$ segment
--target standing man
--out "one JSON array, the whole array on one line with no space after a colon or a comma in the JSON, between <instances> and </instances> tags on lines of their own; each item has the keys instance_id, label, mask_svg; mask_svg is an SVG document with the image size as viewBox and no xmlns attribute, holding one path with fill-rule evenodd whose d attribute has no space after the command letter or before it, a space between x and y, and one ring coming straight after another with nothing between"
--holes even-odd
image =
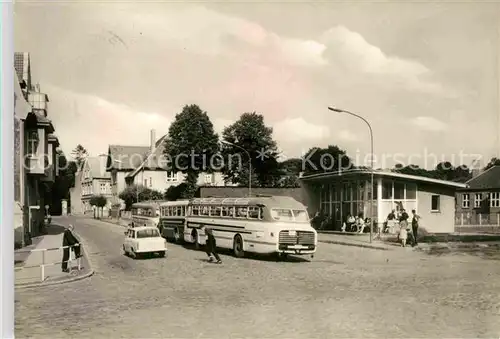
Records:
<instances>
[{"instance_id":1,"label":"standing man","mask_svg":"<svg viewBox=\"0 0 500 339\"><path fill-rule=\"evenodd\" d=\"M68 266L68 262L70 255L71 248L66 246L73 246L80 243L76 237L74 236L73 231L74 227L70 224L68 228L64 231L63 236L63 248L63 254L62 263L61 265L62 271L68 273L69 271ZM78 258L80 257L80 246L74 246L73 249L75 253L75 257Z\"/></svg>"},{"instance_id":2,"label":"standing man","mask_svg":"<svg viewBox=\"0 0 500 339\"><path fill-rule=\"evenodd\" d=\"M419 221L421 218L416 212L414 208L412 211L412 225L413 241L412 246L414 246L418 245L417 238L419 225Z\"/></svg>"},{"instance_id":3,"label":"standing man","mask_svg":"<svg viewBox=\"0 0 500 339\"><path fill-rule=\"evenodd\" d=\"M212 254L215 258L217 264L221 264L222 262L216 250L216 241L211 228L205 227L205 233L207 237L206 242L206 252L209 258L209 261L212 261Z\"/></svg>"}]
</instances>

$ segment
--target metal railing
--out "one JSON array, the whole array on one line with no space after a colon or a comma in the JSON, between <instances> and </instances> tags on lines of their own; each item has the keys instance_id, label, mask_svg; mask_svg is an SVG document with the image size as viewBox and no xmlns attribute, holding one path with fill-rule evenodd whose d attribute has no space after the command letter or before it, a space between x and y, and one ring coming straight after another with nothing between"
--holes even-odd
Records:
<instances>
[{"instance_id":1,"label":"metal railing","mask_svg":"<svg viewBox=\"0 0 500 339\"><path fill-rule=\"evenodd\" d=\"M41 252L42 256L42 263L38 265L16 267L14 271L19 271L27 269L32 268L40 267L40 282L44 282L46 278L45 269L48 266L59 265L63 263L63 262L67 262L67 266L70 274L74 271L74 266L73 268L72 262L76 261L77 265L76 270L77 268L78 273L82 268L81 264L81 260L83 256L83 244L74 244L76 245L58 247L54 248L49 248L26 250L19 250L15 253L26 253ZM61 261L46 263L45 254L49 251L63 250L67 248L69 251L69 257L67 261ZM80 255L72 260L72 250L75 246L80 248Z\"/></svg>"}]
</instances>

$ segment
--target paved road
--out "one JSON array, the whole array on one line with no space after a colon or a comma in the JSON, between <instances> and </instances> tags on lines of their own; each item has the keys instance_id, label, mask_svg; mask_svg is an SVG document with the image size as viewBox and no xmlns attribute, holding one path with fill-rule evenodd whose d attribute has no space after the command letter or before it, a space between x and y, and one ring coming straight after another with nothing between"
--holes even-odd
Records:
<instances>
[{"instance_id":1,"label":"paved road","mask_svg":"<svg viewBox=\"0 0 500 339\"><path fill-rule=\"evenodd\" d=\"M405 249L390 252L326 244L322 244L313 262L280 262L258 259L238 259L223 254L223 266L205 262L205 254L172 244L166 259L133 260L122 255L121 244L124 228L91 220L68 218L85 241L96 274L92 278L70 284L16 292L16 337L56 338L63 337L86 338L297 338L370 337L500 337L500 268L498 257L490 256L485 258L475 255L453 255L431 256Z\"/></svg>"}]
</instances>

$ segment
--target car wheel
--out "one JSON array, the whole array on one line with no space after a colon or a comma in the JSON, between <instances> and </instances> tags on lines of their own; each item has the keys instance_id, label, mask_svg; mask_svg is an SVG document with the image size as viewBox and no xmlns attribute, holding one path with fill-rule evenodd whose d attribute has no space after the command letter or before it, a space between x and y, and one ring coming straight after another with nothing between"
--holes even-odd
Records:
<instances>
[{"instance_id":1,"label":"car wheel","mask_svg":"<svg viewBox=\"0 0 500 339\"><path fill-rule=\"evenodd\" d=\"M161 258L164 258L166 254L166 251L161 251L159 252L158 253Z\"/></svg>"},{"instance_id":2,"label":"car wheel","mask_svg":"<svg viewBox=\"0 0 500 339\"><path fill-rule=\"evenodd\" d=\"M128 252L127 252L125 247L123 244L123 252L125 256L128 256Z\"/></svg>"},{"instance_id":3,"label":"car wheel","mask_svg":"<svg viewBox=\"0 0 500 339\"><path fill-rule=\"evenodd\" d=\"M137 259L138 258L138 254L135 252L133 248L132 247L130 254L130 255L133 259Z\"/></svg>"},{"instance_id":4,"label":"car wheel","mask_svg":"<svg viewBox=\"0 0 500 339\"><path fill-rule=\"evenodd\" d=\"M236 257L240 258L244 256L243 245L243 241L240 235L239 234L235 236L233 244L233 252L235 256Z\"/></svg>"}]
</instances>

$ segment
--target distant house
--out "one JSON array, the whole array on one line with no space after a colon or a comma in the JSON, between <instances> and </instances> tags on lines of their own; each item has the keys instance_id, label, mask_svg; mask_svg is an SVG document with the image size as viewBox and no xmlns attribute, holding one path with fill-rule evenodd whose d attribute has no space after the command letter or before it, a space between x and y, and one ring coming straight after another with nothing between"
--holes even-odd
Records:
<instances>
[{"instance_id":1,"label":"distant house","mask_svg":"<svg viewBox=\"0 0 500 339\"><path fill-rule=\"evenodd\" d=\"M165 149L164 144L166 134L157 140L155 130L151 130L150 135L150 146L136 146L110 145L108 151L106 167L111 176L111 182L113 202L117 204L120 200L117 196L127 187L133 185L139 185L162 192L162 193L170 187L180 185L185 179L185 174L169 170L163 153ZM226 185L222 173L203 173L199 176L198 185L203 186L222 186Z\"/></svg>"},{"instance_id":2,"label":"distant house","mask_svg":"<svg viewBox=\"0 0 500 339\"><path fill-rule=\"evenodd\" d=\"M94 208L90 205L90 200L93 195L102 195L106 197L108 201L108 209L112 202L111 177L110 173L106 171L106 155L102 155L98 157L87 157L82 164L75 175L75 183L74 187L70 189L71 203L71 214L79 214L92 213Z\"/></svg>"},{"instance_id":3,"label":"distant house","mask_svg":"<svg viewBox=\"0 0 500 339\"><path fill-rule=\"evenodd\" d=\"M481 224L498 224L500 217L500 166L496 165L487 170L477 173L467 183L468 187L459 190L456 195L456 210L461 223L465 217L466 223ZM484 215L479 219L478 215ZM467 219L474 219L473 221Z\"/></svg>"}]
</instances>

